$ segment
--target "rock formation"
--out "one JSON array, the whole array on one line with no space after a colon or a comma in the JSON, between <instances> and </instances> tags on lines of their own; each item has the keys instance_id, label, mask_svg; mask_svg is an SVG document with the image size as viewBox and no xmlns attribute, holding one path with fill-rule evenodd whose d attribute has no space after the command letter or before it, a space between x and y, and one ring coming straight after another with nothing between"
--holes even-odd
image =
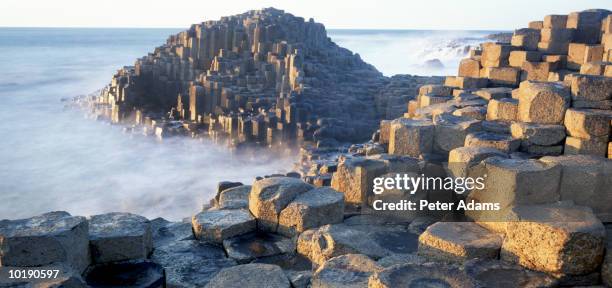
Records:
<instances>
[{"instance_id":1,"label":"rock formation","mask_svg":"<svg viewBox=\"0 0 612 288\"><path fill-rule=\"evenodd\" d=\"M372 66L362 61L358 55L338 46L328 38L324 25L270 8L191 25L189 30L171 36L165 45L156 48L154 52L137 60L135 65L120 69L92 106L96 114L110 118L114 122L142 125L145 133L164 137L177 134L188 135L207 135L215 139L229 139L232 143L257 142L269 145L313 140L364 141L375 130L378 122L389 114L396 117L387 103L403 106L392 98L395 94L380 93L382 87L402 80L414 89L417 83L430 80L426 77L408 77L387 79ZM415 96L412 92L403 96Z\"/></svg>"},{"instance_id":2,"label":"rock formation","mask_svg":"<svg viewBox=\"0 0 612 288\"><path fill-rule=\"evenodd\" d=\"M610 149L612 83L612 12L601 10L591 10L563 15L550 15L514 32L510 44L485 43L460 64L459 75L446 77L444 84L423 84L414 100L383 95L416 88L385 80L381 94L358 94L377 104L353 111L378 111L361 115L366 123L399 112L388 107L390 101L407 100L404 116L382 122L370 141L348 147L306 146L301 149L303 177L295 173L258 177L253 183L221 182L214 200L189 220L171 223L162 219L149 220L126 213L112 213L84 218L57 211L28 219L0 221L0 276L8 275L8 270L61 269L61 277L35 285L82 287L86 285L118 286L136 283L138 287L215 287L425 287L546 287L612 285L612 164ZM124 70L104 93L102 106L126 107L156 103L162 111L173 105L170 95L188 90L195 106L178 105L172 113L196 116L183 124L223 123L231 129L237 116L253 115L255 103L265 119L277 118L277 128L265 127L273 134L300 115L326 115L306 108L309 96L329 105L352 88L331 87L335 96L307 93L332 85L314 75L335 71L328 79L352 82L347 66L376 78L377 72L325 39L322 26L268 9L193 27L194 34L184 32L140 62L133 71ZM396 188L376 195L374 179L399 175L451 180L455 187ZM184 87L173 86L180 77L187 79L191 72L176 72L168 60L182 62L210 69ZM240 106L239 82L264 91L278 89L272 97ZM198 39L215 39L210 45L225 33L207 31L232 31L232 49L211 54ZM399 207L407 199L430 203L421 211L378 211L375 202L385 200L389 207ZM330 133L344 115L333 121L319 117L312 138ZM285 29L273 24L282 19L287 26L313 37L277 41ZM469 188L454 181L464 177L483 178L482 188ZM267 70L268 60L282 61L278 56L285 55L288 70ZM499 209L443 209L463 202L480 208L495 202ZM0 277L0 284L29 286L30 282ZM154 88L142 88L145 75L158 77ZM223 103L243 108L239 114L227 114ZM265 81L247 79L282 79L274 88ZM349 65L326 70L324 63ZM164 64L173 74L157 75ZM264 114L273 105L280 114ZM250 52L250 61L235 55ZM352 105L328 109L350 110ZM210 58L211 66L198 62Z\"/></svg>"}]
</instances>

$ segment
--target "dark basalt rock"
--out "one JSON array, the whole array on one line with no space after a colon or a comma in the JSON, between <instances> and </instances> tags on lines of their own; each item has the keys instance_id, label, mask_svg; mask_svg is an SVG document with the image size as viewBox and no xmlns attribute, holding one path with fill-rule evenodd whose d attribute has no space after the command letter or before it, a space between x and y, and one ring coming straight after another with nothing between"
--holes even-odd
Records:
<instances>
[{"instance_id":1,"label":"dark basalt rock","mask_svg":"<svg viewBox=\"0 0 612 288\"><path fill-rule=\"evenodd\" d=\"M150 261L142 260L144 261L134 261L120 262L105 264L101 264L91 267L87 273L86 280L87 284L91 287L112 287L157 288L165 287L165 276L163 268L159 265Z\"/></svg>"}]
</instances>

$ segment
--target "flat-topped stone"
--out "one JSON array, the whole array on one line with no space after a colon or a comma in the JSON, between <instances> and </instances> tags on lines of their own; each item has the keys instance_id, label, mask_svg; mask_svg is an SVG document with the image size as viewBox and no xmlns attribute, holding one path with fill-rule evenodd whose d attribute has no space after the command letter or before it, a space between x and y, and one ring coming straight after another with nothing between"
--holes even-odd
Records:
<instances>
[{"instance_id":1,"label":"flat-topped stone","mask_svg":"<svg viewBox=\"0 0 612 288\"><path fill-rule=\"evenodd\" d=\"M211 242L221 243L226 239L253 231L256 229L256 221L249 211L242 209L233 209L229 210L215 210L200 212L192 217L192 225L195 237L200 240L213 241Z\"/></svg>"},{"instance_id":2,"label":"flat-topped stone","mask_svg":"<svg viewBox=\"0 0 612 288\"><path fill-rule=\"evenodd\" d=\"M386 161L380 159L370 158L353 158L341 161L336 172L332 175L331 187L337 191L342 192L346 203L360 205L366 203L368 197L372 192L373 179L387 172L388 168Z\"/></svg>"},{"instance_id":3,"label":"flat-topped stone","mask_svg":"<svg viewBox=\"0 0 612 288\"><path fill-rule=\"evenodd\" d=\"M84 217L71 216L68 212L57 212L47 213L27 219L11 220L0 220L0 266L8 266L27 267L48 265L52 263L63 262L79 273L85 270L90 262L89 254L88 223Z\"/></svg>"},{"instance_id":4,"label":"flat-topped stone","mask_svg":"<svg viewBox=\"0 0 612 288\"><path fill-rule=\"evenodd\" d=\"M314 188L312 185L306 183L302 180L290 177L273 177L260 180L254 182L249 197L249 209L255 218L257 218L257 228L262 231L277 232L279 218L281 211L287 207L295 198L301 194Z\"/></svg>"},{"instance_id":5,"label":"flat-topped stone","mask_svg":"<svg viewBox=\"0 0 612 288\"><path fill-rule=\"evenodd\" d=\"M154 262L158 263L164 268L166 276L166 284L170 287L203 287L220 271L225 268L235 266L236 262L234 260L226 258L225 253L221 247L196 240L185 240L183 241L176 241L166 245L156 248L151 257Z\"/></svg>"},{"instance_id":6,"label":"flat-topped stone","mask_svg":"<svg viewBox=\"0 0 612 288\"><path fill-rule=\"evenodd\" d=\"M484 259L493 259L497 258L502 244L502 239L499 235L490 232L477 224L470 222L439 222L428 227L424 233L419 236L419 243L418 254L426 258L440 261L459 262L477 258Z\"/></svg>"},{"instance_id":7,"label":"flat-topped stone","mask_svg":"<svg viewBox=\"0 0 612 288\"><path fill-rule=\"evenodd\" d=\"M344 214L344 194L328 187L323 187L310 190L296 197L280 214L278 232L289 237L296 235L308 229L315 228L327 224L332 224L342 222Z\"/></svg>"},{"instance_id":8,"label":"flat-topped stone","mask_svg":"<svg viewBox=\"0 0 612 288\"><path fill-rule=\"evenodd\" d=\"M586 139L603 138L602 140L606 140L610 133L610 122L612 119L612 111L592 109L568 109L566 113L564 123L569 135L575 137Z\"/></svg>"},{"instance_id":9,"label":"flat-topped stone","mask_svg":"<svg viewBox=\"0 0 612 288\"><path fill-rule=\"evenodd\" d=\"M606 233L604 227L592 212L590 208L579 206L555 204L527 206L515 206L509 214L506 232L501 252L502 260L516 263L530 269L552 273L558 273L574 275L583 275L594 271L603 261Z\"/></svg>"},{"instance_id":10,"label":"flat-topped stone","mask_svg":"<svg viewBox=\"0 0 612 288\"><path fill-rule=\"evenodd\" d=\"M508 154L504 153L497 149L489 147L460 147L450 151L448 161L448 168L452 176L457 177L465 177L469 175L469 169L473 166L490 157L499 157L508 158Z\"/></svg>"},{"instance_id":11,"label":"flat-topped stone","mask_svg":"<svg viewBox=\"0 0 612 288\"><path fill-rule=\"evenodd\" d=\"M449 114L436 115L433 119L434 127L434 150L445 152L451 151L453 149L464 146L466 134L482 130L481 121L465 117L454 116Z\"/></svg>"},{"instance_id":12,"label":"flat-topped stone","mask_svg":"<svg viewBox=\"0 0 612 288\"><path fill-rule=\"evenodd\" d=\"M369 279L368 284L368 288L416 287L480 287L479 283L459 269L454 267L433 263L421 265L409 264L399 265L395 265L373 274Z\"/></svg>"},{"instance_id":13,"label":"flat-topped stone","mask_svg":"<svg viewBox=\"0 0 612 288\"><path fill-rule=\"evenodd\" d=\"M248 209L249 195L252 187L249 185L242 185L223 190L219 196L218 205L220 209Z\"/></svg>"},{"instance_id":14,"label":"flat-topped stone","mask_svg":"<svg viewBox=\"0 0 612 288\"><path fill-rule=\"evenodd\" d=\"M342 287L346 288L353 287L367 287L369 278L372 273L382 270L382 267L378 265L375 261L365 255L359 254L346 254L329 259L318 268L313 275L311 286L313 288Z\"/></svg>"},{"instance_id":15,"label":"flat-topped stone","mask_svg":"<svg viewBox=\"0 0 612 288\"><path fill-rule=\"evenodd\" d=\"M255 264L245 264L223 269L218 273L214 277L205 287L208 288L223 288L230 287L253 288L267 287L272 288L290 288L291 285L287 277L281 268L276 265L257 263Z\"/></svg>"},{"instance_id":16,"label":"flat-topped stone","mask_svg":"<svg viewBox=\"0 0 612 288\"><path fill-rule=\"evenodd\" d=\"M320 264L333 257L350 253L363 254L376 259L398 253L403 254L414 252L417 248L417 240L418 236L408 231L403 226L391 226L354 225L350 226L343 224L332 224L323 226L316 230L311 239L310 252L310 259L315 263Z\"/></svg>"},{"instance_id":17,"label":"flat-topped stone","mask_svg":"<svg viewBox=\"0 0 612 288\"><path fill-rule=\"evenodd\" d=\"M400 119L402 120L392 124L391 129L389 147L389 154L400 155L404 155L416 157L423 153L427 153L432 152L434 136L434 124L429 120Z\"/></svg>"},{"instance_id":18,"label":"flat-topped stone","mask_svg":"<svg viewBox=\"0 0 612 288\"><path fill-rule=\"evenodd\" d=\"M281 254L294 253L296 249L296 244L294 240L278 235L270 233L251 233L227 239L223 241L223 246L229 258L231 258L242 264L247 263L257 258L267 257Z\"/></svg>"},{"instance_id":19,"label":"flat-topped stone","mask_svg":"<svg viewBox=\"0 0 612 288\"><path fill-rule=\"evenodd\" d=\"M191 223L186 221L176 222L171 222L166 220L162 218L157 218L150 221L152 230L153 247L156 248L170 243L175 241L186 240L191 240L195 239L194 237Z\"/></svg>"},{"instance_id":20,"label":"flat-topped stone","mask_svg":"<svg viewBox=\"0 0 612 288\"><path fill-rule=\"evenodd\" d=\"M97 263L102 263L122 261L127 260L146 259L153 247L151 226L149 220L141 216L129 213L108 213L92 216L89 220L89 233L91 252L93 261Z\"/></svg>"},{"instance_id":21,"label":"flat-topped stone","mask_svg":"<svg viewBox=\"0 0 612 288\"><path fill-rule=\"evenodd\" d=\"M554 277L547 274L526 269L520 266L497 260L471 260L465 263L465 273L479 281L485 287L513 288L516 287L542 288L549 287L549 288L558 287L559 281Z\"/></svg>"},{"instance_id":22,"label":"flat-topped stone","mask_svg":"<svg viewBox=\"0 0 612 288\"><path fill-rule=\"evenodd\" d=\"M560 125L540 124L532 123L514 122L511 126L511 133L514 138L520 139L530 145L532 144L537 145L549 146L558 144L563 141L566 135L564 126Z\"/></svg>"},{"instance_id":23,"label":"flat-topped stone","mask_svg":"<svg viewBox=\"0 0 612 288\"><path fill-rule=\"evenodd\" d=\"M517 151L520 146L520 140L514 139L509 135L486 132L477 132L468 134L465 139L464 146L467 147L484 147L493 148L505 153L509 153L515 151Z\"/></svg>"}]
</instances>

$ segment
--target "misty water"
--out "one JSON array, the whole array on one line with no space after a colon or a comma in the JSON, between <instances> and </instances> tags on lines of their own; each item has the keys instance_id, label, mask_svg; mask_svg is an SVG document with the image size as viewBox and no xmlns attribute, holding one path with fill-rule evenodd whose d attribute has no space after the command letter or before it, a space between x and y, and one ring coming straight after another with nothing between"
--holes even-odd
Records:
<instances>
[{"instance_id":1,"label":"misty water","mask_svg":"<svg viewBox=\"0 0 612 288\"><path fill-rule=\"evenodd\" d=\"M216 183L222 180L242 181L250 184L255 176L290 171L296 157L282 157L261 150L253 156L234 156L225 147L186 138L173 138L160 143L153 138L131 137L123 133L121 127L84 118L84 111L64 108L62 99L90 93L106 85L115 71L123 65L131 65L137 57L141 57L163 42L168 35L181 29L44 29L0 28L0 192L0 219L11 219L27 217L54 210L64 210L76 215L89 215L113 211L126 211L152 217L164 217L175 220L187 217L200 209L214 194ZM478 44L488 32L332 30L329 35L339 44L356 52L386 75L401 73L432 75L453 74L456 70L458 60L464 56L464 46ZM424 60L439 59L444 67L424 66Z\"/></svg>"}]
</instances>

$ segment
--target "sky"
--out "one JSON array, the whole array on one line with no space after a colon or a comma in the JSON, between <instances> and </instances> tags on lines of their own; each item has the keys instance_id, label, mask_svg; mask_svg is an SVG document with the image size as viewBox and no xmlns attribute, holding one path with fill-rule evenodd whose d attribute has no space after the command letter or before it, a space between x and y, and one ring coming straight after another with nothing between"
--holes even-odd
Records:
<instances>
[{"instance_id":1,"label":"sky","mask_svg":"<svg viewBox=\"0 0 612 288\"><path fill-rule=\"evenodd\" d=\"M307 19L312 17L316 21L324 24L329 29L432 29L455 30L509 30L526 25L529 21L542 19L546 14L562 14L592 8L603 8L612 10L612 0L464 0L460 1L446 0L420 0L416 1L386 0L354 1L342 0L309 0L305 1L285 0L167 0L163 1L153 0L144 1L140 0L0 0L0 27L116 27L187 28L193 23L197 23L207 20L216 20L223 16L238 14L248 10L274 7Z\"/></svg>"}]
</instances>

